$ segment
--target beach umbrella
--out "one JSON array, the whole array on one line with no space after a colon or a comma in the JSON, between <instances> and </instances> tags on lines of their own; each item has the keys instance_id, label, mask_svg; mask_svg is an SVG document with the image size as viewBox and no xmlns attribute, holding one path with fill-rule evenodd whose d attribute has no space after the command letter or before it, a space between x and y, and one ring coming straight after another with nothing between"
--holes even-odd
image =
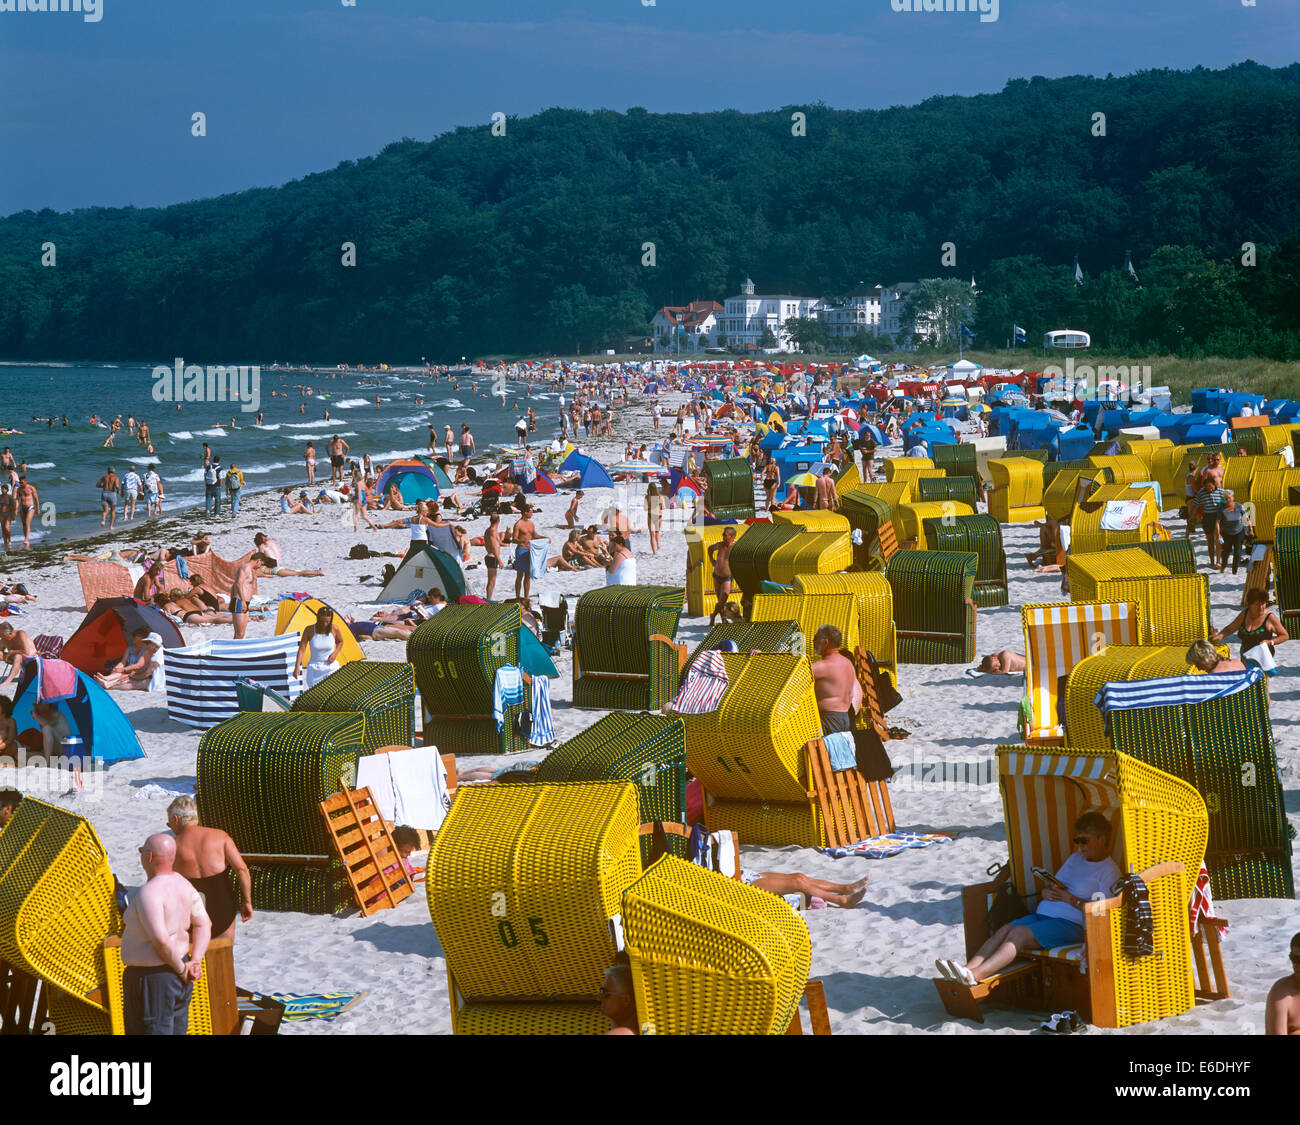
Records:
<instances>
[{"instance_id":1,"label":"beach umbrella","mask_svg":"<svg viewBox=\"0 0 1300 1125\"><path fill-rule=\"evenodd\" d=\"M664 476L668 475L668 470L659 465L638 461L627 461L617 463L607 467L608 472L612 475L620 474Z\"/></svg>"},{"instance_id":2,"label":"beach umbrella","mask_svg":"<svg viewBox=\"0 0 1300 1125\"><path fill-rule=\"evenodd\" d=\"M785 482L788 486L792 486L797 488L812 487L816 485L818 477L812 472L805 471L794 475Z\"/></svg>"}]
</instances>

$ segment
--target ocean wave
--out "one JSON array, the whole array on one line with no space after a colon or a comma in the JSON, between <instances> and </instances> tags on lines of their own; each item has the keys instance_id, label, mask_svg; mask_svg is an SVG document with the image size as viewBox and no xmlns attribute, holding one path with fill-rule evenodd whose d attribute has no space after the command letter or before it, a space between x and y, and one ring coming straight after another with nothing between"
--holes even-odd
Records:
<instances>
[{"instance_id":1,"label":"ocean wave","mask_svg":"<svg viewBox=\"0 0 1300 1125\"><path fill-rule=\"evenodd\" d=\"M287 464L283 462L274 462L266 465L254 465L240 468L245 475L267 473L287 468Z\"/></svg>"},{"instance_id":2,"label":"ocean wave","mask_svg":"<svg viewBox=\"0 0 1300 1125\"><path fill-rule=\"evenodd\" d=\"M50 469L55 467L56 463L52 462L41 462L39 463L30 463L27 467L31 470L37 470Z\"/></svg>"},{"instance_id":3,"label":"ocean wave","mask_svg":"<svg viewBox=\"0 0 1300 1125\"><path fill-rule=\"evenodd\" d=\"M412 449L394 450L378 454L372 454L372 462L376 464L386 464L394 460L416 456L427 452L427 445Z\"/></svg>"},{"instance_id":4,"label":"ocean wave","mask_svg":"<svg viewBox=\"0 0 1300 1125\"><path fill-rule=\"evenodd\" d=\"M354 399L345 399L332 405L334 409L345 409L363 406L372 405L372 400L358 398Z\"/></svg>"},{"instance_id":5,"label":"ocean wave","mask_svg":"<svg viewBox=\"0 0 1300 1125\"><path fill-rule=\"evenodd\" d=\"M227 436L227 430L223 427L214 427L198 432L202 436L218 436L223 437Z\"/></svg>"},{"instance_id":6,"label":"ocean wave","mask_svg":"<svg viewBox=\"0 0 1300 1125\"><path fill-rule=\"evenodd\" d=\"M189 431L177 431L169 432L167 436L175 441L192 440L194 436L193 432Z\"/></svg>"},{"instance_id":7,"label":"ocean wave","mask_svg":"<svg viewBox=\"0 0 1300 1125\"><path fill-rule=\"evenodd\" d=\"M264 424L256 428L265 431L274 431L280 429L282 424L276 423L274 424Z\"/></svg>"},{"instance_id":8,"label":"ocean wave","mask_svg":"<svg viewBox=\"0 0 1300 1125\"><path fill-rule=\"evenodd\" d=\"M195 483L202 482L204 477L204 471L202 467L178 476L164 476L164 483Z\"/></svg>"}]
</instances>

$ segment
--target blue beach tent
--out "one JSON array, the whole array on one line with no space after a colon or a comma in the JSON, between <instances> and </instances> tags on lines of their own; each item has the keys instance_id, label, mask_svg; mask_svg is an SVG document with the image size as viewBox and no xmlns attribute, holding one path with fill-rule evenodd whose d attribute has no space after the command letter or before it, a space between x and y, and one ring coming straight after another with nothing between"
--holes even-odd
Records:
<instances>
[{"instance_id":1,"label":"blue beach tent","mask_svg":"<svg viewBox=\"0 0 1300 1125\"><path fill-rule=\"evenodd\" d=\"M38 701L54 703L68 720L72 730L81 738L86 756L106 763L143 758L145 754L134 729L109 693L91 677L65 662L37 657L25 661L18 680L14 698L13 715L19 734L39 727L32 713L32 704ZM49 695L50 679L66 683L69 690Z\"/></svg>"}]
</instances>

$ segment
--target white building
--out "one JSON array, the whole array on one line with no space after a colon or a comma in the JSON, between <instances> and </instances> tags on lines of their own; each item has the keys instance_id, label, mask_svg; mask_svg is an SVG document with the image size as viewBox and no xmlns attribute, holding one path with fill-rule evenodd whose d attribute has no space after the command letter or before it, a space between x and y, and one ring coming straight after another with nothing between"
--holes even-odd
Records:
<instances>
[{"instance_id":1,"label":"white building","mask_svg":"<svg viewBox=\"0 0 1300 1125\"><path fill-rule=\"evenodd\" d=\"M829 339L849 338L862 330L877 335L881 332L883 288L878 285L870 286L861 284L844 296L823 298L814 314L827 325Z\"/></svg>"},{"instance_id":2,"label":"white building","mask_svg":"<svg viewBox=\"0 0 1300 1125\"><path fill-rule=\"evenodd\" d=\"M718 316L717 327L719 338L725 338L726 346L739 346L751 349L760 349L764 330L770 330L777 341L776 347L782 351L794 351L794 346L785 330L786 323L791 319L816 317L820 299L782 294L756 294L753 281L747 278L743 285L741 294L726 299L724 311Z\"/></svg>"},{"instance_id":3,"label":"white building","mask_svg":"<svg viewBox=\"0 0 1300 1125\"><path fill-rule=\"evenodd\" d=\"M651 320L655 353L680 352L697 352L710 346L717 326L717 315L723 312L723 306L717 302L696 300L685 306L667 306L660 308ZM665 336L669 344L664 346Z\"/></svg>"}]
</instances>

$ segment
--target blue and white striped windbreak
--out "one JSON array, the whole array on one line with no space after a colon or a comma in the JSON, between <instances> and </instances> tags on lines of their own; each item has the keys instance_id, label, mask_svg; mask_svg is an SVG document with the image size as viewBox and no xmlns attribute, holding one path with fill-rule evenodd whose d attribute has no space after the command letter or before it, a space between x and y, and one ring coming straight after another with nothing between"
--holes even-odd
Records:
<instances>
[{"instance_id":1,"label":"blue and white striped windbreak","mask_svg":"<svg viewBox=\"0 0 1300 1125\"><path fill-rule=\"evenodd\" d=\"M211 639L183 648L168 650L166 660L166 686L169 718L188 726L206 729L239 713L236 679L253 679L292 701L303 689L303 680L292 675L300 640L299 634L291 632L267 638Z\"/></svg>"},{"instance_id":2,"label":"blue and white striped windbreak","mask_svg":"<svg viewBox=\"0 0 1300 1125\"><path fill-rule=\"evenodd\" d=\"M1242 671L1176 676L1104 684L1094 702L1101 713L1108 734L1111 711L1164 706L1191 705L1237 693L1257 683L1264 676L1260 668L1253 666Z\"/></svg>"}]
</instances>

